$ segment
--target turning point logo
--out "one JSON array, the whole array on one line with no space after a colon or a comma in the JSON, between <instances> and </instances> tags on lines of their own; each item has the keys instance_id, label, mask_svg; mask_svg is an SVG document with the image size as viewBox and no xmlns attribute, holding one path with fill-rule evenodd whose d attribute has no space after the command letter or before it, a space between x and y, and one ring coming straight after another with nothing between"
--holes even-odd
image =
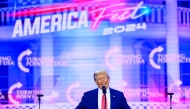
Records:
<instances>
[{"instance_id":1,"label":"turning point logo","mask_svg":"<svg viewBox=\"0 0 190 109\"><path fill-rule=\"evenodd\" d=\"M119 53L122 51L117 47L114 47L107 51L106 55L105 53L105 64L112 70L116 70L118 65L128 65L137 64L135 65L143 64L145 63L144 58L143 60L141 54L123 54Z\"/></svg>"},{"instance_id":2,"label":"turning point logo","mask_svg":"<svg viewBox=\"0 0 190 109\"><path fill-rule=\"evenodd\" d=\"M61 57L65 57L65 59L59 60L54 60L54 57L52 56L41 57L35 56L31 56L33 57L29 56L33 53L32 52L30 49L26 49L28 50L22 52L18 57L18 66L22 71L27 73L31 71L28 70L30 69L26 67L29 66L35 67L46 66L61 66L63 67L68 66L67 58L67 54L66 56L63 56ZM23 59L25 63L23 66Z\"/></svg>"},{"instance_id":3,"label":"turning point logo","mask_svg":"<svg viewBox=\"0 0 190 109\"><path fill-rule=\"evenodd\" d=\"M21 60L22 62L22 58L25 56L28 56L32 54L32 51L28 49L27 50L21 53L18 58L18 65L21 70L28 73L29 71L29 69L23 66Z\"/></svg>"},{"instance_id":4,"label":"turning point logo","mask_svg":"<svg viewBox=\"0 0 190 109\"><path fill-rule=\"evenodd\" d=\"M149 56L149 61L152 66L157 69L160 69L161 67L161 66L155 63L153 59L154 56L158 51L159 53L162 52L164 49L160 46L152 50Z\"/></svg>"},{"instance_id":5,"label":"turning point logo","mask_svg":"<svg viewBox=\"0 0 190 109\"><path fill-rule=\"evenodd\" d=\"M157 69L161 69L161 65L160 67L159 63L190 63L190 58L186 57L185 53L179 54L180 53L175 53L161 54L161 52L165 49L160 46L152 50L149 56L149 61L152 66L153 67ZM156 53L158 53L157 56L157 62L153 61L155 60L153 59Z\"/></svg>"}]
</instances>

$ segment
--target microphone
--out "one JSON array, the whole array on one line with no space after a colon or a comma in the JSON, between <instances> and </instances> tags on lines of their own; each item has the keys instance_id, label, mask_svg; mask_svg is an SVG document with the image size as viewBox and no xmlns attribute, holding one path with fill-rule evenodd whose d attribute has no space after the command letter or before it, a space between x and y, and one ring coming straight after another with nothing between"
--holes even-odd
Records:
<instances>
[{"instance_id":1,"label":"microphone","mask_svg":"<svg viewBox=\"0 0 190 109\"><path fill-rule=\"evenodd\" d=\"M38 94L37 97L43 97L43 94Z\"/></svg>"},{"instance_id":2,"label":"microphone","mask_svg":"<svg viewBox=\"0 0 190 109\"><path fill-rule=\"evenodd\" d=\"M167 95L171 95L170 96L175 94L173 93L167 93Z\"/></svg>"},{"instance_id":3,"label":"microphone","mask_svg":"<svg viewBox=\"0 0 190 109\"><path fill-rule=\"evenodd\" d=\"M106 87L104 86L102 86L102 91L105 95L106 93Z\"/></svg>"}]
</instances>

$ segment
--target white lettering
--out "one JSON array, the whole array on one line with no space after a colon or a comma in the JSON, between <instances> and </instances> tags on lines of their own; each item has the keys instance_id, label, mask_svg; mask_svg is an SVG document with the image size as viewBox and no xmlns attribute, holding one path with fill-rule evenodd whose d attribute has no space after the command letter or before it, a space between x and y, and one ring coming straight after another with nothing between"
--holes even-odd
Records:
<instances>
[{"instance_id":1,"label":"white lettering","mask_svg":"<svg viewBox=\"0 0 190 109\"><path fill-rule=\"evenodd\" d=\"M60 31L61 29L61 25L62 15L61 14L57 14L52 16L51 27L51 32L54 32L55 31L55 27L57 27L57 31Z\"/></svg>"},{"instance_id":2,"label":"white lettering","mask_svg":"<svg viewBox=\"0 0 190 109\"><path fill-rule=\"evenodd\" d=\"M17 20L15 25L14 28L12 36L12 38L16 37L17 33L19 36L23 36L23 31L22 24L21 20Z\"/></svg>"},{"instance_id":3,"label":"white lettering","mask_svg":"<svg viewBox=\"0 0 190 109\"><path fill-rule=\"evenodd\" d=\"M136 31L138 29L146 29L146 23L141 23L143 24L139 23L137 24L128 24L125 26L122 25L114 27L115 28L111 27L105 28L103 30L103 35L109 35L115 33L120 33L127 32Z\"/></svg>"},{"instance_id":4,"label":"white lettering","mask_svg":"<svg viewBox=\"0 0 190 109\"><path fill-rule=\"evenodd\" d=\"M49 33L50 31L50 29L49 28L45 28L48 27L50 24L51 23L46 20L50 20L51 16L43 16L41 19L41 33Z\"/></svg>"},{"instance_id":5,"label":"white lettering","mask_svg":"<svg viewBox=\"0 0 190 109\"><path fill-rule=\"evenodd\" d=\"M185 55L186 54L160 54L156 55L158 56L158 61L157 59L158 63L173 63L177 62L184 63L190 63L190 58L186 58Z\"/></svg>"},{"instance_id":6,"label":"white lettering","mask_svg":"<svg viewBox=\"0 0 190 109\"><path fill-rule=\"evenodd\" d=\"M38 57L26 57L27 62L26 60L26 66L68 66L68 65L67 61L54 61L53 57L40 57L42 58Z\"/></svg>"},{"instance_id":7,"label":"white lettering","mask_svg":"<svg viewBox=\"0 0 190 109\"><path fill-rule=\"evenodd\" d=\"M62 26L62 30L65 30L66 28L66 23L67 17L67 13L64 13L63 16Z\"/></svg>"},{"instance_id":8,"label":"white lettering","mask_svg":"<svg viewBox=\"0 0 190 109\"><path fill-rule=\"evenodd\" d=\"M78 23L78 27L76 28L81 28L81 25L84 25L84 27L88 27L88 23L87 12L86 11L82 11L80 14L79 22Z\"/></svg>"},{"instance_id":9,"label":"white lettering","mask_svg":"<svg viewBox=\"0 0 190 109\"><path fill-rule=\"evenodd\" d=\"M0 65L10 66L15 64L14 63L11 58L11 56L2 56L4 57L0 57Z\"/></svg>"},{"instance_id":10,"label":"white lettering","mask_svg":"<svg viewBox=\"0 0 190 109\"><path fill-rule=\"evenodd\" d=\"M106 35L113 34L113 27L108 27L110 28L104 28L103 31L103 35Z\"/></svg>"},{"instance_id":11,"label":"white lettering","mask_svg":"<svg viewBox=\"0 0 190 109\"><path fill-rule=\"evenodd\" d=\"M131 31L135 31L136 29L136 24L128 24L130 25L126 25L126 32Z\"/></svg>"},{"instance_id":12,"label":"white lettering","mask_svg":"<svg viewBox=\"0 0 190 109\"><path fill-rule=\"evenodd\" d=\"M72 22L72 17L75 18L79 17L78 16L78 13L76 12L72 12L68 14L68 20L67 29L76 29L77 25L77 22L75 21L73 21L73 25L71 24Z\"/></svg>"},{"instance_id":13,"label":"white lettering","mask_svg":"<svg viewBox=\"0 0 190 109\"><path fill-rule=\"evenodd\" d=\"M32 25L31 27L31 22L29 18L25 19L24 28L24 36L27 36L29 32L29 35L33 35L35 31L35 34L39 34L40 26L40 22L39 24L40 20L40 17L36 17L34 21L33 27Z\"/></svg>"},{"instance_id":14,"label":"white lettering","mask_svg":"<svg viewBox=\"0 0 190 109\"><path fill-rule=\"evenodd\" d=\"M19 99L34 99L36 95L41 93L41 91L39 90L17 90L16 93L17 91L16 96L16 98Z\"/></svg>"}]
</instances>

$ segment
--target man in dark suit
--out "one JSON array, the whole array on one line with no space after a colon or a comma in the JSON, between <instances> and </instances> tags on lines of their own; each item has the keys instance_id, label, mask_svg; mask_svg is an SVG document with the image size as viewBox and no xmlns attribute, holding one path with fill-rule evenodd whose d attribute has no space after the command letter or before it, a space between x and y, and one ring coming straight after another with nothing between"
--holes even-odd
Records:
<instances>
[{"instance_id":1,"label":"man in dark suit","mask_svg":"<svg viewBox=\"0 0 190 109\"><path fill-rule=\"evenodd\" d=\"M105 70L101 70L94 73L94 80L98 87L98 88L84 93L84 94L81 101L76 108L77 109L131 109L127 103L126 99L125 98L123 93L114 89L110 88L109 87L109 83L110 79L108 74ZM106 93L103 93L102 88L105 86Z\"/></svg>"}]
</instances>

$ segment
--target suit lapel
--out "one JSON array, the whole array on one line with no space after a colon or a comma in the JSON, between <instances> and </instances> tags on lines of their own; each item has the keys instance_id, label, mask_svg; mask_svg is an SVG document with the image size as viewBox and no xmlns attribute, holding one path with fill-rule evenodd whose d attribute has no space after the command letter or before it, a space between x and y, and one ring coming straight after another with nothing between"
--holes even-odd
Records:
<instances>
[{"instance_id":1,"label":"suit lapel","mask_svg":"<svg viewBox=\"0 0 190 109\"><path fill-rule=\"evenodd\" d=\"M116 96L113 90L110 88L110 102L111 100L110 106L111 104L110 109L114 109L115 105L116 101L117 103L115 96L116 98Z\"/></svg>"},{"instance_id":2,"label":"suit lapel","mask_svg":"<svg viewBox=\"0 0 190 109\"><path fill-rule=\"evenodd\" d=\"M98 109L98 89L97 89L93 92L92 99L93 99L93 103L88 105L92 105L93 104L92 108L93 107L92 109Z\"/></svg>"}]
</instances>

